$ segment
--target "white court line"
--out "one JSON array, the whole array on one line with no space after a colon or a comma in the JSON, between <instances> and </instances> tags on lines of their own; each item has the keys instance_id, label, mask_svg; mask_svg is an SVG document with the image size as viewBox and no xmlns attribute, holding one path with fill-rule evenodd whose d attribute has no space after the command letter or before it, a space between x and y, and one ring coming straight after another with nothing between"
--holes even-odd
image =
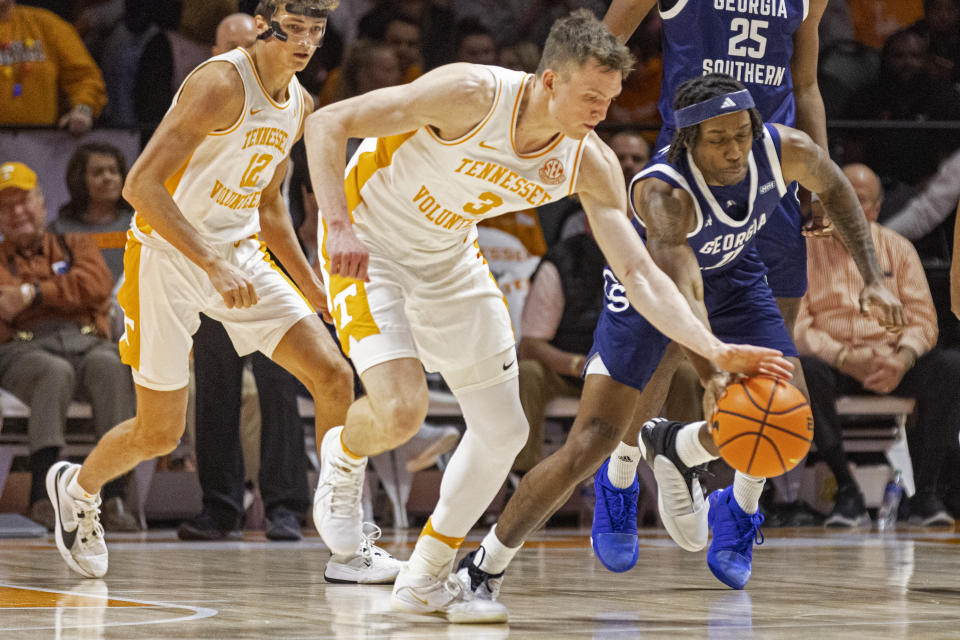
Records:
<instances>
[{"instance_id":1,"label":"white court line","mask_svg":"<svg viewBox=\"0 0 960 640\"><path fill-rule=\"evenodd\" d=\"M62 626L53 625L31 626L0 627L0 631L18 631L66 628L73 629L94 627L99 628L146 625L153 624L184 622L212 617L218 614L218 610L210 608L173 604L164 602L141 600L114 596L114 600L130 602L147 606L177 609L185 609L193 611L192 615L168 619L125 622L107 622L98 624ZM15 589L70 595L86 598L98 598L106 600L111 600L109 594L105 597L73 591L67 591L4 583L0 583L0 587ZM34 607L30 609L38 609L41 607ZM50 607L42 607L43 610Z\"/></svg>"}]
</instances>

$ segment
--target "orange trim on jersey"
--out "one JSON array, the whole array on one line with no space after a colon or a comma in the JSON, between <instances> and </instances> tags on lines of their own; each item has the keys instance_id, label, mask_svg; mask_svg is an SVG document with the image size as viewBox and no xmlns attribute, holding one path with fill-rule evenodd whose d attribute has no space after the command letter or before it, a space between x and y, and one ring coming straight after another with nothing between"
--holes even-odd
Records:
<instances>
[{"instance_id":1,"label":"orange trim on jersey","mask_svg":"<svg viewBox=\"0 0 960 640\"><path fill-rule=\"evenodd\" d=\"M502 300L509 316L509 304L505 295L497 280L489 266L489 264L482 252L477 239L473 243L474 248L477 250L477 256L481 258L488 269L488 274L494 284L501 293ZM514 340L516 341L516 332L511 321L511 330L514 336Z\"/></svg>"},{"instance_id":2,"label":"orange trim on jersey","mask_svg":"<svg viewBox=\"0 0 960 640\"><path fill-rule=\"evenodd\" d=\"M579 172L579 169L584 142L588 136L586 136L580 140L575 156L573 169L570 184L567 196L573 194L576 184L576 179Z\"/></svg>"},{"instance_id":3,"label":"orange trim on jersey","mask_svg":"<svg viewBox=\"0 0 960 640\"><path fill-rule=\"evenodd\" d=\"M244 101L241 114L238 120L230 127L228 129L212 131L207 134L209 136L220 136L228 134L238 129L245 119L248 109L246 101Z\"/></svg>"},{"instance_id":4,"label":"orange trim on jersey","mask_svg":"<svg viewBox=\"0 0 960 640\"><path fill-rule=\"evenodd\" d=\"M366 182L379 170L390 165L394 154L405 141L415 134L417 130L405 133L378 139L376 150L362 153L354 166L350 171L345 180L345 187L348 209L351 213L351 222L353 210L362 202L361 191Z\"/></svg>"},{"instance_id":5,"label":"orange trim on jersey","mask_svg":"<svg viewBox=\"0 0 960 640\"><path fill-rule=\"evenodd\" d=\"M563 134L559 134L556 140L551 144L539 151L528 154L523 154L518 151L515 139L515 131L520 103L527 86L527 82L535 76L529 74L524 80L520 90L517 95L511 116L510 123L510 140L512 149L517 156L523 159L531 159L539 157L548 153L558 145L564 137Z\"/></svg>"},{"instance_id":6,"label":"orange trim on jersey","mask_svg":"<svg viewBox=\"0 0 960 640\"><path fill-rule=\"evenodd\" d=\"M326 247L327 225L321 216L320 222L323 229L323 240L319 248L323 261L323 267L328 283L328 301L332 307L330 311L344 355L350 356L351 337L355 342L381 333L371 311L365 288L365 281L330 274L330 258Z\"/></svg>"},{"instance_id":7,"label":"orange trim on jersey","mask_svg":"<svg viewBox=\"0 0 960 640\"><path fill-rule=\"evenodd\" d=\"M124 265L124 280L118 292L117 298L124 315L124 332L119 341L119 352L123 363L129 365L135 370L139 370L141 347L140 324L140 298L139 273L142 243L136 239L132 231L128 231L126 246L123 259Z\"/></svg>"},{"instance_id":8,"label":"orange trim on jersey","mask_svg":"<svg viewBox=\"0 0 960 640\"><path fill-rule=\"evenodd\" d=\"M287 101L282 105L275 102L265 89L260 78L253 60L249 53L242 47L237 48L243 53L251 67L255 78L264 96L270 103L274 107L281 110L286 109L290 104L292 96L288 95Z\"/></svg>"},{"instance_id":9,"label":"orange trim on jersey","mask_svg":"<svg viewBox=\"0 0 960 640\"><path fill-rule=\"evenodd\" d=\"M449 547L456 550L461 546L465 539L465 537L456 537L446 536L437 532L433 527L431 519L428 520L419 537L418 540L425 536L429 536L440 541Z\"/></svg>"},{"instance_id":10,"label":"orange trim on jersey","mask_svg":"<svg viewBox=\"0 0 960 640\"><path fill-rule=\"evenodd\" d=\"M138 230L139 230L146 235L150 235L152 232L152 228L140 214L136 213L134 217L135 224Z\"/></svg>"},{"instance_id":11,"label":"orange trim on jersey","mask_svg":"<svg viewBox=\"0 0 960 640\"><path fill-rule=\"evenodd\" d=\"M193 153L192 152L189 158L183 163L179 169L164 182L165 188L172 197L175 193L191 160L192 160Z\"/></svg>"},{"instance_id":12,"label":"orange trim on jersey","mask_svg":"<svg viewBox=\"0 0 960 640\"><path fill-rule=\"evenodd\" d=\"M293 289L301 299L305 302L312 312L316 313L316 311L299 288L276 263L271 256L267 249L267 245L255 235L250 238L259 241L260 249L264 261L284 279Z\"/></svg>"},{"instance_id":13,"label":"orange trim on jersey","mask_svg":"<svg viewBox=\"0 0 960 640\"><path fill-rule=\"evenodd\" d=\"M492 117L498 105L502 91L502 82L500 78L495 76L497 83L497 89L494 102L484 119L472 130L457 139L450 141L442 139L435 133L430 125L424 127L430 136L437 142L445 146L454 146L467 141L478 133Z\"/></svg>"}]
</instances>

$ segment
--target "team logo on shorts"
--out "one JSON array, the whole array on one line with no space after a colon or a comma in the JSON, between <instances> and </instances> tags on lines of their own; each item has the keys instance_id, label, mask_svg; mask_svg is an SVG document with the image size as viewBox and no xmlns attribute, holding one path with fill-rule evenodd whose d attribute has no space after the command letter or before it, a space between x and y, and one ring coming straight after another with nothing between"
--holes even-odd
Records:
<instances>
[{"instance_id":1,"label":"team logo on shorts","mask_svg":"<svg viewBox=\"0 0 960 640\"><path fill-rule=\"evenodd\" d=\"M563 163L558 158L552 158L547 160L539 170L539 178L545 183L553 185L559 184L565 180Z\"/></svg>"}]
</instances>

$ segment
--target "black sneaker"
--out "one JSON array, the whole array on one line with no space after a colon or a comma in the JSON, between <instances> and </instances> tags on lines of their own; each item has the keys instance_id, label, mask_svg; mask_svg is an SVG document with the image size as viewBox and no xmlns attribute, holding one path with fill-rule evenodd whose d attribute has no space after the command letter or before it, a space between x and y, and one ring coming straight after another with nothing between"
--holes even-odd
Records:
<instances>
[{"instance_id":1,"label":"black sneaker","mask_svg":"<svg viewBox=\"0 0 960 640\"><path fill-rule=\"evenodd\" d=\"M487 573L478 567L474 562L476 554L484 548L480 548L469 553L462 559L457 568L456 575L464 585L467 585L475 597L487 600L496 600L499 595L503 580L504 572L495 575Z\"/></svg>"},{"instance_id":2,"label":"black sneaker","mask_svg":"<svg viewBox=\"0 0 960 640\"><path fill-rule=\"evenodd\" d=\"M910 516L909 521L911 525L924 526L951 526L955 523L943 503L935 493L926 491L915 494L910 500Z\"/></svg>"},{"instance_id":3,"label":"black sneaker","mask_svg":"<svg viewBox=\"0 0 960 640\"><path fill-rule=\"evenodd\" d=\"M278 507L268 516L266 526L265 535L268 539L276 541L298 541L302 539L301 526L301 518L294 512L286 508Z\"/></svg>"},{"instance_id":4,"label":"black sneaker","mask_svg":"<svg viewBox=\"0 0 960 640\"><path fill-rule=\"evenodd\" d=\"M646 459L653 471L658 487L658 511L662 522L673 540L684 549L693 552L703 549L706 545L709 532L707 520L707 507L698 477L705 472L706 466L688 467L682 463L676 450L675 442L678 432L687 424L662 418L655 418L643 424L640 433Z\"/></svg>"},{"instance_id":5,"label":"black sneaker","mask_svg":"<svg viewBox=\"0 0 960 640\"><path fill-rule=\"evenodd\" d=\"M177 530L177 535L180 540L201 541L218 541L239 540L243 537L240 528L223 529L215 519L207 511L203 511L193 519L182 523Z\"/></svg>"},{"instance_id":6,"label":"black sneaker","mask_svg":"<svg viewBox=\"0 0 960 640\"><path fill-rule=\"evenodd\" d=\"M851 484L838 489L833 510L824 522L824 527L852 527L869 526L871 521L864 504L863 495L855 484Z\"/></svg>"}]
</instances>

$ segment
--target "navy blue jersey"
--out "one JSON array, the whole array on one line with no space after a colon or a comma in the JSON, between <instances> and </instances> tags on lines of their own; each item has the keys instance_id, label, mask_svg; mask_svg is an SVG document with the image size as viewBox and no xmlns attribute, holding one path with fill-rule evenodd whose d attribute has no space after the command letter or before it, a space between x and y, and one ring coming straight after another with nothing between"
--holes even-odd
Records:
<instances>
[{"instance_id":1,"label":"navy blue jersey","mask_svg":"<svg viewBox=\"0 0 960 640\"><path fill-rule=\"evenodd\" d=\"M662 22L663 70L659 107L665 128L674 129L673 104L676 88L684 81L696 76L716 72L731 75L749 88L763 121L793 126L795 122L795 105L790 67L793 51L793 35L807 16L809 0L678 0L671 8L660 11Z\"/></svg>"},{"instance_id":2,"label":"navy blue jersey","mask_svg":"<svg viewBox=\"0 0 960 640\"><path fill-rule=\"evenodd\" d=\"M748 159L747 177L740 184L729 187L709 187L687 150L674 165L666 160L667 150L660 150L642 171L636 175L631 183L630 194L637 180L654 177L685 191L693 197L695 213L695 227L687 236L688 242L695 252L701 271L706 275L726 270L744 256L747 249L754 249L756 233L766 225L787 190L780 166L780 135L773 125L765 125L763 135L754 141ZM642 222L634 209L643 236Z\"/></svg>"},{"instance_id":3,"label":"navy blue jersey","mask_svg":"<svg viewBox=\"0 0 960 640\"><path fill-rule=\"evenodd\" d=\"M687 239L697 258L703 282L704 300L712 330L717 337L728 343L750 344L778 349L788 356L798 355L765 277L767 270L757 250L756 235L773 216L788 188L783 179L780 163L780 137L775 127L765 124L763 137L754 141L748 160L748 175L740 184L727 187L709 187L688 152L675 163L666 162L666 151L659 152L631 184L631 191L636 180L654 176L693 196L696 222ZM605 304L596 328L591 356L598 353L614 381L639 389L643 388L656 368L669 341L628 303L623 286L608 267L604 272ZM643 223L635 211L634 226L645 239Z\"/></svg>"}]
</instances>

